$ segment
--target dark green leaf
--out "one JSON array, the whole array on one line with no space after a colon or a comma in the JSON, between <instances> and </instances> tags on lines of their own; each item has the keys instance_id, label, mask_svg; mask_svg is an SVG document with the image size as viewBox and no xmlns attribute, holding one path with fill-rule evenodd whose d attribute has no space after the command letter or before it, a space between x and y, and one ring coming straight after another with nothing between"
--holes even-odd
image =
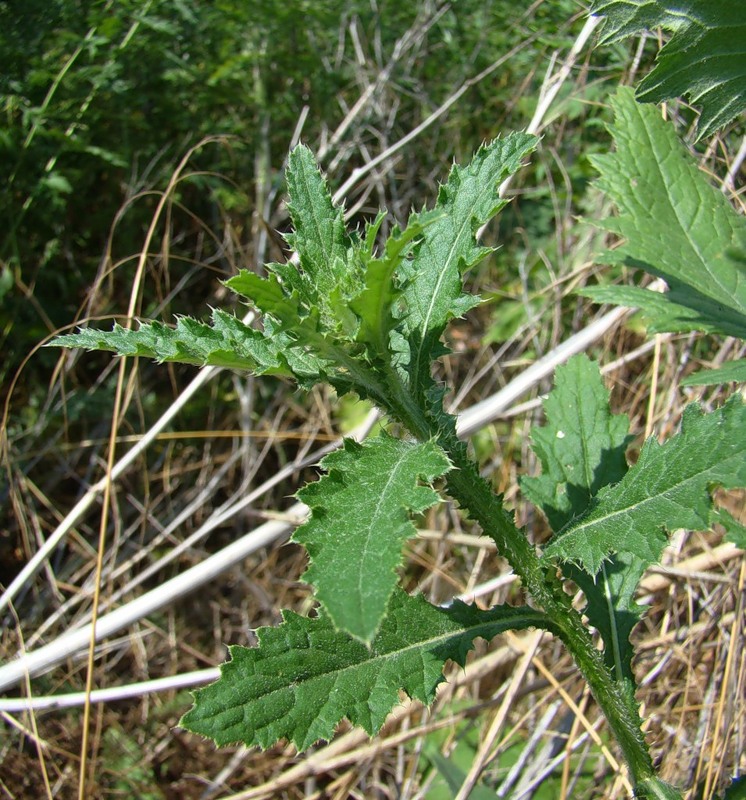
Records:
<instances>
[{"instance_id":1,"label":"dark green leaf","mask_svg":"<svg viewBox=\"0 0 746 800\"><path fill-rule=\"evenodd\" d=\"M522 478L521 487L527 498L543 510L554 530L559 530L573 518L582 514L601 487L620 481L627 469L625 452L631 438L628 434L629 422L627 416L610 414L608 401L609 393L604 386L597 365L581 354L556 370L554 389L544 401L546 426L532 429L532 448L542 462L542 475Z\"/></svg>"},{"instance_id":2,"label":"dark green leaf","mask_svg":"<svg viewBox=\"0 0 746 800\"><path fill-rule=\"evenodd\" d=\"M732 120L746 108L746 4L737 0L613 0L594 0L590 13L606 17L603 42L612 42L660 27L674 34L658 55L656 68L641 82L637 97L644 102L659 102L678 96L687 96L702 108L699 124L699 138L709 136Z\"/></svg>"},{"instance_id":3,"label":"dark green leaf","mask_svg":"<svg viewBox=\"0 0 746 800\"><path fill-rule=\"evenodd\" d=\"M546 625L542 614L530 608L495 607L486 612L459 602L449 609L435 608L419 596L412 597L398 589L391 598L388 613L370 648L337 629L323 612L315 619L304 618L286 610L280 627L259 629L257 648L230 647L231 660L222 666L219 681L195 692L195 705L181 720L182 727L213 739L219 746L240 742L265 748L282 739L291 740L301 752L320 739L330 740L339 721L345 717L372 735L379 729L394 706L400 702L399 692L402 688L411 698L430 704L443 677L442 668L449 658L462 666L475 638L489 639L506 630Z\"/></svg>"},{"instance_id":4,"label":"dark green leaf","mask_svg":"<svg viewBox=\"0 0 746 800\"><path fill-rule=\"evenodd\" d=\"M679 142L672 126L663 121L655 108L636 104L629 89L621 88L612 100L616 121L611 129L616 143L616 153L591 158L601 175L598 184L619 209L620 217L604 221L602 226L627 240L622 246L604 256L608 262L622 261L666 280L669 290L663 294L633 287L597 287L584 289L581 293L596 300L640 307L651 318L653 331L679 331L702 330L746 338L746 277L740 259L746 243L746 219L737 215L724 196L711 185Z\"/></svg>"},{"instance_id":5,"label":"dark green leaf","mask_svg":"<svg viewBox=\"0 0 746 800\"><path fill-rule=\"evenodd\" d=\"M609 393L604 386L598 366L584 355L578 355L556 371L555 387L544 402L546 426L532 430L532 446L542 463L542 476L520 480L524 495L544 511L554 531L558 531L585 512L592 500L604 486L618 483L627 472L625 452L631 438L628 434L629 420L625 415L612 415L609 406ZM631 663L633 652L629 639L630 632L640 618L642 608L634 602L634 592L645 568L643 561L629 554L617 554L604 564L595 578L570 564L565 564L562 571L584 591L587 603L584 613L602 636L606 663L625 687L634 685Z\"/></svg>"},{"instance_id":6,"label":"dark green leaf","mask_svg":"<svg viewBox=\"0 0 746 800\"><path fill-rule=\"evenodd\" d=\"M643 446L638 461L619 483L601 490L593 507L580 518L572 521L552 539L545 549L545 558L557 557L577 564L591 575L597 574L604 560L614 553L625 553L637 556L648 565L656 562L666 541L666 532L682 528L697 530L708 530L714 517L711 494L715 487L733 488L746 486L746 407L739 395L733 395L723 408L704 415L697 405L691 405L685 410L680 433L661 445L651 438Z\"/></svg>"}]
</instances>

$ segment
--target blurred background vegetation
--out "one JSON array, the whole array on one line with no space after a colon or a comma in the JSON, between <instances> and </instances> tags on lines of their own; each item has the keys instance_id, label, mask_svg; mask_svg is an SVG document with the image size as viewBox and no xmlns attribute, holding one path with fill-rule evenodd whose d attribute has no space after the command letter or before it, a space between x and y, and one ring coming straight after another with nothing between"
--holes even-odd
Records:
<instances>
[{"instance_id":1,"label":"blurred background vegetation","mask_svg":"<svg viewBox=\"0 0 746 800\"><path fill-rule=\"evenodd\" d=\"M576 0L538 0L523 5L497 0L214 0L8 0L0 5L0 400L6 410L4 468L0 476L0 583L7 586L41 542L103 471L117 375L109 356L36 349L50 336L77 323L122 319L130 304L139 318L205 317L208 307L230 302L218 279L288 256L280 234L288 228L282 172L287 151L299 139L314 149L334 191L350 179L345 202L354 224L385 206L395 221L432 201L453 160L466 161L483 140L526 127L556 62L565 57L586 19L586 8ZM470 277L486 302L450 332L453 354L442 366L461 408L491 393L586 322L595 311L571 292L587 280L613 280L621 273L596 268L591 257L604 241L577 217L602 215L588 156L608 147L606 99L614 87L648 70L659 44L654 38L583 51L548 118L541 148L511 188L513 201L484 238L501 248ZM103 585L106 594L137 595L138 573L271 475L352 426L362 411L319 390L305 397L283 383L222 373L191 400L163 437L124 475L114 496ZM124 683L217 664L227 643L251 642L250 628L277 622L279 607L309 608L301 551L288 547L264 552L188 601L177 603L111 646L97 662L98 683ZM189 701L175 692L98 711L108 730L99 740L92 797L214 797L207 776L224 775L224 788L260 782L293 757L281 751L239 759L170 730ZM87 618L98 521L93 514L79 524L45 569L17 598L18 617L3 627L4 661L26 642L44 641ZM657 360L637 357L615 377L614 403L632 417L634 430L675 428L682 403L676 380L686 364L727 346L670 336L660 340ZM439 602L494 575L484 553L431 536L413 545L411 579ZM117 446L124 452L195 376L194 369L133 364ZM538 412L495 422L474 439L486 473L514 504L517 474L534 466L526 432ZM222 523L143 583L148 589L286 507L305 471ZM22 734L5 745L0 776L20 796L45 796L36 748ZM574 797L623 797L596 745L578 767ZM714 177L723 176L744 130L740 122L696 153ZM597 355L609 362L644 345L644 329L635 318L599 344ZM80 717L70 713L61 729L50 715L39 717L40 736L73 755L80 742ZM59 755L48 762L58 798L75 797L70 757ZM79 689L84 679L83 663L70 661L62 678L41 678L37 691ZM527 722L506 745L503 773L520 760L533 734ZM428 529L462 531L465 522L447 511L423 521ZM381 787L398 776L393 754L377 763ZM685 136L695 115L681 104L668 111ZM685 702L706 691L689 685L701 677L682 669ZM454 736L476 725L465 701ZM520 521L542 528L529 509L517 506ZM569 784L561 779L542 796L560 797ZM385 796L360 777L363 797ZM371 163L405 136L408 141L371 168ZM308 796L301 781L283 797ZM652 707L667 700L664 692L648 699ZM510 599L509 583L492 601ZM728 600L707 595L712 610ZM414 778L402 796L417 797ZM654 728L665 749L665 724ZM662 387L650 405L650 385ZM527 691L527 705L544 701Z\"/></svg>"}]
</instances>

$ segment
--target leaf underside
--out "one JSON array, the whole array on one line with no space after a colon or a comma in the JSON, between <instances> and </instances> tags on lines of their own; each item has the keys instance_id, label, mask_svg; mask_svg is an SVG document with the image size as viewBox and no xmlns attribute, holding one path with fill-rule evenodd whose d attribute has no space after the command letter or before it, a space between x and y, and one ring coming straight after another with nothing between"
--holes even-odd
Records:
<instances>
[{"instance_id":1,"label":"leaf underside","mask_svg":"<svg viewBox=\"0 0 746 800\"><path fill-rule=\"evenodd\" d=\"M281 626L258 630L258 648L230 647L231 660L222 665L220 680L196 692L194 706L182 719L180 725L224 745L240 742L265 748L284 738L294 743L300 751L333 736L336 725L345 717L372 735L380 729L390 711L400 702L399 689L426 704L432 702L437 685L443 680L442 669L449 658L462 666L475 638L489 639L505 630L547 625L541 613L529 608L496 607L486 612L459 602L447 610L430 605L420 596L411 597L398 588L391 597L389 611L370 648L337 629L323 611L313 620L285 611Z\"/></svg>"},{"instance_id":2,"label":"leaf underside","mask_svg":"<svg viewBox=\"0 0 746 800\"><path fill-rule=\"evenodd\" d=\"M631 267L642 269L666 281L669 291L660 293L638 287L618 286L587 287L579 292L597 301L639 307L649 319L651 331L683 332L697 330L746 338L746 273L742 264L746 247L746 220L735 213L724 195L712 186L680 143L672 126L662 120L656 109L636 103L629 89L621 88L612 100L616 120L611 128L617 147L614 153L591 158L600 175L597 184L618 207L619 217L601 222L601 227L626 239L621 246L602 257L609 263L622 262Z\"/></svg>"},{"instance_id":3,"label":"leaf underside","mask_svg":"<svg viewBox=\"0 0 746 800\"><path fill-rule=\"evenodd\" d=\"M693 104L701 106L698 134L699 138L707 137L730 122L746 109L746 3L731 0L594 0L590 13L605 17L602 43L610 43L660 27L673 35L658 54L655 68L642 81L637 92L639 101L656 103L679 96L687 96Z\"/></svg>"},{"instance_id":4,"label":"leaf underside","mask_svg":"<svg viewBox=\"0 0 746 800\"><path fill-rule=\"evenodd\" d=\"M418 444L383 435L362 444L347 439L343 448L325 457L320 465L328 474L303 488L297 496L313 509L310 519L295 532L293 540L304 545L311 558L311 564L304 576L305 581L315 586L316 593L336 627L368 644L376 634L397 581L396 569L403 563L402 548L405 541L417 533L408 513L420 513L439 501L439 495L427 486L419 485L419 481L431 482L449 469L450 463L442 450L432 442Z\"/></svg>"}]
</instances>

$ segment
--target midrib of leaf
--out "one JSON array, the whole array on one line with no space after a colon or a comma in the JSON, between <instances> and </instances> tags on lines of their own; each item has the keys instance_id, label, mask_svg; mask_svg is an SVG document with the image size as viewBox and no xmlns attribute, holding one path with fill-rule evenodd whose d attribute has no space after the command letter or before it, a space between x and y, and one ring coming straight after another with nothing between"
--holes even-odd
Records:
<instances>
[{"instance_id":1,"label":"midrib of leaf","mask_svg":"<svg viewBox=\"0 0 746 800\"><path fill-rule=\"evenodd\" d=\"M314 220L317 238L320 243L326 259L329 263L333 263L333 251L334 246L333 239L329 244L332 249L332 252L328 251L324 239L321 223L319 218L311 189L309 176L305 168L306 164L303 161L303 167L301 177L302 184L305 191L305 205L310 208Z\"/></svg>"},{"instance_id":2,"label":"midrib of leaf","mask_svg":"<svg viewBox=\"0 0 746 800\"><path fill-rule=\"evenodd\" d=\"M367 666L378 663L383 664L389 661L398 659L410 653L423 650L429 651L458 637L473 639L480 637L488 640L492 638L490 630L500 623L496 618L468 626L458 630L448 630L437 635L386 651L365 660L353 663L341 668L334 668L316 673L308 680L313 681L329 677L341 678L349 673L353 673L363 665ZM542 612L527 607L522 615L516 607L506 607L511 612L510 621L511 629L534 627L549 630L554 628ZM287 687L283 686L262 695L262 699L271 698L276 694L286 691Z\"/></svg>"},{"instance_id":3,"label":"midrib of leaf","mask_svg":"<svg viewBox=\"0 0 746 800\"><path fill-rule=\"evenodd\" d=\"M436 289L431 298L425 318L421 327L422 341L423 343L429 327L430 320L435 305L435 301L439 294L441 286L446 274L446 268L441 270L436 283ZM470 215L465 219L452 243L445 263L449 266L453 263L453 258L454 254L462 240L463 230L471 226L473 217ZM479 196L480 200L492 192L494 192L494 186L490 184L486 184L483 188ZM418 362L424 346L422 343L418 349ZM475 200L472 204L472 207L476 207L479 201Z\"/></svg>"},{"instance_id":4,"label":"midrib of leaf","mask_svg":"<svg viewBox=\"0 0 746 800\"><path fill-rule=\"evenodd\" d=\"M689 484L697 482L704 475L713 471L711 467L689 475L683 480L666 486L665 490L657 494L649 496L645 499L616 510L601 516L593 516L592 511L589 520L577 524L569 523L567 534L573 537L589 529L597 528L608 524L616 519L627 516L631 512L640 510L656 504L663 498L670 499L669 495L685 487ZM720 462L719 467L722 471L722 465L738 459L743 455L739 453L732 456L724 462ZM562 531L557 535L557 542L561 541L564 535ZM630 483L629 490L634 490L635 484ZM663 519L660 526L664 525Z\"/></svg>"},{"instance_id":5,"label":"midrib of leaf","mask_svg":"<svg viewBox=\"0 0 746 800\"><path fill-rule=\"evenodd\" d=\"M390 486L395 483L396 476L402 471L402 467L407 459L407 455L403 452L395 468L390 472L383 491L379 494L379 498L375 506L371 521L366 538L365 553L367 554L369 550L368 544L375 533L376 529L376 519L380 516L381 510L384 504L383 500L387 496ZM364 579L368 577L368 572L361 569L358 574L358 591L356 599L363 598ZM359 613L362 617L363 610L359 608Z\"/></svg>"},{"instance_id":6,"label":"midrib of leaf","mask_svg":"<svg viewBox=\"0 0 746 800\"><path fill-rule=\"evenodd\" d=\"M535 148L536 138L523 134L512 134L504 139L498 139L480 149L470 164L463 168L455 167L441 191L445 192L432 211L443 211L452 225L456 216L461 217L456 225L440 231L437 224L424 230L424 240L418 255L421 264L416 265L435 278L426 303L421 305L422 291L410 292L406 300L417 310L412 314L412 327L407 326L410 351L409 372L414 396L423 401L422 391L435 344L455 308L463 312L460 278L463 271L474 264L466 262L462 268L459 263L462 251L466 260L479 254L479 246L471 229L485 223L506 204L498 196L498 183L520 168L521 159ZM451 297L449 288L444 290L444 283L450 276L458 279L458 288ZM442 256L438 250L445 246L445 252ZM441 310L442 305L442 319L436 316ZM444 242L438 241L438 236L443 236ZM482 248L482 256L489 250ZM433 268L438 272L432 275Z\"/></svg>"},{"instance_id":7,"label":"midrib of leaf","mask_svg":"<svg viewBox=\"0 0 746 800\"><path fill-rule=\"evenodd\" d=\"M686 226L680 214L683 204L676 204L671 202L671 192L666 192L665 196L668 204L677 220L679 227L683 232L686 240L689 244L691 249L696 255L703 268L712 279L721 289L723 293L721 299L726 299L726 305L730 305L732 298L725 287L721 285L719 277L711 271L707 258L691 235L694 225ZM665 156L670 154L661 154L660 149L656 143L656 140L651 137L649 127L645 124L641 114L639 119L643 122L642 127L650 148L656 155L654 161L661 184L668 188L669 184L665 174L661 168Z\"/></svg>"}]
</instances>

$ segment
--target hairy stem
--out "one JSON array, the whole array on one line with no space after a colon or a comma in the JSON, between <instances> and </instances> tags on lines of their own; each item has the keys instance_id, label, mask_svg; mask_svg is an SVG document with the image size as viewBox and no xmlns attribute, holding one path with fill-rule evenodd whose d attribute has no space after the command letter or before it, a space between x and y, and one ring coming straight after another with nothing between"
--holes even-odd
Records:
<instances>
[{"instance_id":1,"label":"hairy stem","mask_svg":"<svg viewBox=\"0 0 746 800\"><path fill-rule=\"evenodd\" d=\"M389 384L390 410L419 440L436 439L447 453L455 468L447 476L447 491L495 542L501 555L505 557L521 580L527 592L552 622L582 673L603 712L628 764L633 782L640 797L679 799L679 792L658 779L641 728L641 719L635 702L620 683L614 680L579 613L572 606L571 599L565 592L556 568L547 569L522 531L518 529L502 502L479 473L477 465L468 457L465 446L456 435L454 418L442 413L423 413L399 381Z\"/></svg>"}]
</instances>

